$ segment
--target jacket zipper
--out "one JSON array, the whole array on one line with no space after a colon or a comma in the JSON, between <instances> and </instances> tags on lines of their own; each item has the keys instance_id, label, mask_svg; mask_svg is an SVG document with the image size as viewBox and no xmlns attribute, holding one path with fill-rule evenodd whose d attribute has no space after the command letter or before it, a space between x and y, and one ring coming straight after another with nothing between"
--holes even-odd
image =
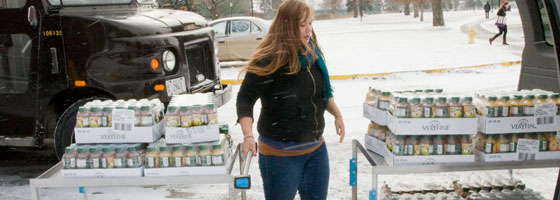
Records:
<instances>
[{"instance_id":1,"label":"jacket zipper","mask_svg":"<svg viewBox=\"0 0 560 200\"><path fill-rule=\"evenodd\" d=\"M316 83L314 78L310 70L311 66L308 66L307 69L309 70L307 70L312 80L313 84L313 94L310 98L311 104L313 105L314 109L314 115L313 115L315 122L315 136L317 136L318 132L318 124L316 116L317 111L317 107L316 106L313 102L313 97L315 96L316 90ZM317 140L317 137L315 137L315 140Z\"/></svg>"}]
</instances>

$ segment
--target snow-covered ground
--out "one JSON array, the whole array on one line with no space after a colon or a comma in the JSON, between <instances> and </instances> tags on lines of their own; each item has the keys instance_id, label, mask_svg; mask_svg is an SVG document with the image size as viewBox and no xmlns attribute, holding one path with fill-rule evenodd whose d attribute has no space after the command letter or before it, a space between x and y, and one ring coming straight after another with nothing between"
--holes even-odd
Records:
<instances>
[{"instance_id":1,"label":"snow-covered ground","mask_svg":"<svg viewBox=\"0 0 560 200\"><path fill-rule=\"evenodd\" d=\"M314 27L324 52L330 73L334 75L361 74L459 67L521 60L521 50L523 39L519 16L516 11L508 13L508 24L512 27L508 37L512 38L509 46L503 46L500 39L490 47L487 39L490 35L479 35L474 44L467 44L468 38L460 27L479 21L480 26L491 32L496 32L492 19L485 20L483 11L469 12L445 12L446 27L431 27L431 13L425 13L424 22L399 14L389 14L365 16L362 22L358 19L342 19L314 22ZM398 73L386 76L333 81L335 100L343 113L346 129L346 137L343 143L339 143L333 127L334 120L331 115L326 116L325 138L329 153L331 173L329 192L329 199L351 199L351 189L349 182L348 161L351 157L351 141L355 139L362 141L370 121L362 117L362 105L367 88L371 86L420 86L428 88L442 88L446 91L468 93L485 90L515 90L518 84L520 65L509 67L496 66L484 68L451 70L446 72L429 74L418 72ZM133 187L103 187L87 188L88 199L227 199L227 185L181 185L179 186ZM540 192L548 199L552 196L558 169L532 169L530 170L514 170L514 176L526 183L528 187ZM449 176L469 176L488 172L470 172L464 173L411 174L407 175L383 175L379 177L379 183L401 181L410 184L433 181ZM219 120L229 124L233 140L237 143L243 141L240 126L236 126L235 97L240 86L233 86L234 99L219 109ZM361 155L358 165L359 173L359 199L367 199L371 184L371 169ZM77 188L54 188L41 190L41 199L82 199ZM0 199L30 199L30 191L28 185L8 186L0 188ZM252 187L248 192L248 199L264 199L261 179L256 157L251 167ZM222 71L222 79L237 79L238 68L227 68ZM258 102L254 113L258 115L261 106ZM506 174L505 170L495 172Z\"/></svg>"},{"instance_id":2,"label":"snow-covered ground","mask_svg":"<svg viewBox=\"0 0 560 200\"><path fill-rule=\"evenodd\" d=\"M511 46L503 46L501 37L490 46L487 39L497 33L497 29L494 24L495 17L485 20L483 11L444 12L446 27L432 27L432 12L424 13L424 21L397 13L393 14L374 15L364 16L363 20L353 18L330 20L314 21L313 27L317 35L318 41L324 53L330 75L365 74L430 69L451 68L497 63L508 61L520 61L521 50L524 45L523 34L520 17L516 9L508 13L508 42ZM477 34L474 44L468 44L468 35L462 31L461 26L468 26L472 25L475 30L479 26L484 30ZM223 68L222 73L222 79L237 79L239 68Z\"/></svg>"}]
</instances>

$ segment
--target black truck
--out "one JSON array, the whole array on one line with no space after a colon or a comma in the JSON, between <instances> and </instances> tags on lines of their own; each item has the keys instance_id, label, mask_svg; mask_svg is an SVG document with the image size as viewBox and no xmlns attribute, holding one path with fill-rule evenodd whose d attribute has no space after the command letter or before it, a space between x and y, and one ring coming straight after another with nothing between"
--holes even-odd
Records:
<instances>
[{"instance_id":1,"label":"black truck","mask_svg":"<svg viewBox=\"0 0 560 200\"><path fill-rule=\"evenodd\" d=\"M191 12L177 10L157 9L153 0L0 0L0 147L41 147L48 142L53 142L58 156L62 155L64 148L72 142L75 123L75 115L79 106L92 99L127 99L158 98L165 103L169 102L172 95L182 93L215 92L218 106L228 101L231 96L231 87L221 85L218 61L215 57L216 53L213 30L202 16Z\"/></svg>"}]
</instances>

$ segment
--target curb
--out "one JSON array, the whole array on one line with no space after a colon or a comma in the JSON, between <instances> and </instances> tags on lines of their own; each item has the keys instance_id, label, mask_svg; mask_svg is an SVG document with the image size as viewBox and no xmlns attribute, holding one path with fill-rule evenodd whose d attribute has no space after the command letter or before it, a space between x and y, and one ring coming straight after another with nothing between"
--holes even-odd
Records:
<instances>
[{"instance_id":1,"label":"curb","mask_svg":"<svg viewBox=\"0 0 560 200\"><path fill-rule=\"evenodd\" d=\"M504 62L492 64L488 64L471 66L452 68L431 69L429 70L418 70L402 71L382 73L363 74L343 75L335 75L329 76L330 80L342 80L353 79L363 77L370 77L385 76L400 73L420 72L429 73L438 73L445 72L453 70L462 69L468 69L481 68L497 66L506 67L510 67L514 65L518 65L521 64L521 61L510 61L508 62ZM220 83L225 84L237 85L242 83L243 79L228 79L226 80L221 80Z\"/></svg>"}]
</instances>

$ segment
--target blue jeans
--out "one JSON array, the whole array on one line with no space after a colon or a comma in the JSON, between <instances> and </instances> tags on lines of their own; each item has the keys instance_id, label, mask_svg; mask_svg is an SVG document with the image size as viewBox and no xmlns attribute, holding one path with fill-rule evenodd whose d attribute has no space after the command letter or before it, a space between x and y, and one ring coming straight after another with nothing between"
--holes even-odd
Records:
<instances>
[{"instance_id":1,"label":"blue jeans","mask_svg":"<svg viewBox=\"0 0 560 200\"><path fill-rule=\"evenodd\" d=\"M290 156L286 157L259 155L259 166L261 173L266 200L293 200L298 190L302 200L316 200L327 199L329 176L329 164L327 148L325 142L318 149L311 153L300 156Z\"/></svg>"}]
</instances>

